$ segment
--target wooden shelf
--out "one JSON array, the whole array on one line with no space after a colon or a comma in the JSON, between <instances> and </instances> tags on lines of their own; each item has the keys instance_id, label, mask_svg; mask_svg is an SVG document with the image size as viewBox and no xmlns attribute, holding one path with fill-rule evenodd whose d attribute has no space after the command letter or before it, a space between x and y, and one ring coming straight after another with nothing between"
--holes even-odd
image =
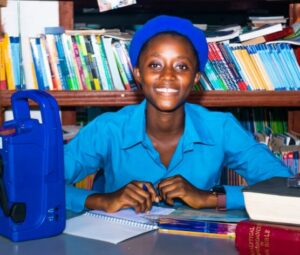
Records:
<instances>
[{"instance_id":1,"label":"wooden shelf","mask_svg":"<svg viewBox=\"0 0 300 255\"><path fill-rule=\"evenodd\" d=\"M188 100L194 103L200 104L207 107L300 107L300 91L231 91L207 91L205 92L192 92ZM49 91L57 100L58 104L62 107L87 106L97 106L101 107L110 106L122 106L139 103L144 98L142 92L104 91ZM5 108L10 106L10 98L14 91L0 91L0 107Z\"/></svg>"}]
</instances>

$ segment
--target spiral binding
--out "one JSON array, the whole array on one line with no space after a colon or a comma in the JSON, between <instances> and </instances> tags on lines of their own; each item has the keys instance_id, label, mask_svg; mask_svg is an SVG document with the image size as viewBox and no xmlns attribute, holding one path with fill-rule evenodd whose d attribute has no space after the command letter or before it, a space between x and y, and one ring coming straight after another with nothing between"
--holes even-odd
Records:
<instances>
[{"instance_id":1,"label":"spiral binding","mask_svg":"<svg viewBox=\"0 0 300 255\"><path fill-rule=\"evenodd\" d=\"M124 225L126 225L144 229L147 230L153 230L158 229L158 228L157 224L153 223L144 223L126 219L114 217L109 216L100 214L98 214L91 212L86 212L85 215L100 218L106 221L118 223Z\"/></svg>"}]
</instances>

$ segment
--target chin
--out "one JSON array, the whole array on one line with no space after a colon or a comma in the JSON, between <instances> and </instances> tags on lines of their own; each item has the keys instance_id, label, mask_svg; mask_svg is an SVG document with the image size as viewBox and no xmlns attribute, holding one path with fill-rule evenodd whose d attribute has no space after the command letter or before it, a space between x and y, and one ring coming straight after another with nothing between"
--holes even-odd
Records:
<instances>
[{"instance_id":1,"label":"chin","mask_svg":"<svg viewBox=\"0 0 300 255\"><path fill-rule=\"evenodd\" d=\"M169 112L176 111L174 110L178 109L179 106L183 104L179 104L179 105L173 102L159 102L161 103L157 104L157 108L161 111Z\"/></svg>"}]
</instances>

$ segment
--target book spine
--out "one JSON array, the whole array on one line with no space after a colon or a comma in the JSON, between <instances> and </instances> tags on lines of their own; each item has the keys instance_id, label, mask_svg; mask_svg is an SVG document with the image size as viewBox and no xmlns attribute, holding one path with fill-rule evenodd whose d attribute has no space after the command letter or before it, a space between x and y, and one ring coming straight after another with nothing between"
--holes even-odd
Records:
<instances>
[{"instance_id":1,"label":"book spine","mask_svg":"<svg viewBox=\"0 0 300 255\"><path fill-rule=\"evenodd\" d=\"M110 90L114 90L114 87L111 73L108 64L108 60L105 51L103 41L103 37L98 35L97 40L99 40L99 48L101 59L102 59L103 67L106 79L107 79L108 89Z\"/></svg>"},{"instance_id":2,"label":"book spine","mask_svg":"<svg viewBox=\"0 0 300 255\"><path fill-rule=\"evenodd\" d=\"M5 55L4 48L4 44L3 39L4 38L0 37L0 90L3 90L7 89L7 85L5 72L5 68L4 53Z\"/></svg>"},{"instance_id":3,"label":"book spine","mask_svg":"<svg viewBox=\"0 0 300 255\"><path fill-rule=\"evenodd\" d=\"M80 56L78 47L75 36L71 36L71 41L73 49L74 57L76 64L77 69L79 76L78 75L79 79L80 89L85 90L87 90L87 86L84 73L83 67L82 65Z\"/></svg>"},{"instance_id":4,"label":"book spine","mask_svg":"<svg viewBox=\"0 0 300 255\"><path fill-rule=\"evenodd\" d=\"M40 60L38 52L37 41L38 43L38 38L30 38L30 43L32 54L33 61L34 65L35 72L38 85L38 89L43 90L45 89L44 84L43 75Z\"/></svg>"},{"instance_id":5,"label":"book spine","mask_svg":"<svg viewBox=\"0 0 300 255\"><path fill-rule=\"evenodd\" d=\"M9 38L7 34L4 34L4 59L6 76L7 84L9 90L14 90L15 88L15 84L13 74L13 70L11 58L10 42Z\"/></svg>"},{"instance_id":6,"label":"book spine","mask_svg":"<svg viewBox=\"0 0 300 255\"><path fill-rule=\"evenodd\" d=\"M94 53L95 53L95 57L94 55L96 61L97 69L98 72L100 77L101 87L102 90L109 90L109 88L107 78L105 74L104 67L101 56L100 49L100 36L92 35L91 36L91 41Z\"/></svg>"},{"instance_id":7,"label":"book spine","mask_svg":"<svg viewBox=\"0 0 300 255\"><path fill-rule=\"evenodd\" d=\"M299 254L300 248L300 230L292 229L288 227L278 227L266 224L261 224L254 222L246 221L242 221L237 224L236 230L236 234L235 245L237 249L240 253L240 255L246 254L277 255L285 254L294 255Z\"/></svg>"},{"instance_id":8,"label":"book spine","mask_svg":"<svg viewBox=\"0 0 300 255\"><path fill-rule=\"evenodd\" d=\"M113 84L115 90L125 90L125 88L121 79L117 65L114 55L112 47L112 38L101 36L102 40L106 57L107 59L108 66L110 71Z\"/></svg>"}]
</instances>

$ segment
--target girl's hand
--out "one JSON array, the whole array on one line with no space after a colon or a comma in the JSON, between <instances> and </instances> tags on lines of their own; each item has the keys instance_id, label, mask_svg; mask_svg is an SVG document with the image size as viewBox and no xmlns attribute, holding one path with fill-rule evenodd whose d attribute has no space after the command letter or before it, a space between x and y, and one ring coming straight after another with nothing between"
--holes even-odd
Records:
<instances>
[{"instance_id":1,"label":"girl's hand","mask_svg":"<svg viewBox=\"0 0 300 255\"><path fill-rule=\"evenodd\" d=\"M191 207L196 209L203 208L217 208L217 197L211 192L198 189L181 176L177 175L163 180L158 184L158 189L160 192L160 198L170 205L173 205L175 198L178 198Z\"/></svg>"},{"instance_id":2,"label":"girl's hand","mask_svg":"<svg viewBox=\"0 0 300 255\"><path fill-rule=\"evenodd\" d=\"M101 194L94 194L88 197L86 201L86 207L90 209L98 209L103 210L107 212L115 212L121 209L126 208L133 208L137 213L146 212L152 209L152 202L158 202L158 200L155 189L151 183L147 182L132 181L128 184L122 188L116 191L111 193Z\"/></svg>"}]
</instances>

